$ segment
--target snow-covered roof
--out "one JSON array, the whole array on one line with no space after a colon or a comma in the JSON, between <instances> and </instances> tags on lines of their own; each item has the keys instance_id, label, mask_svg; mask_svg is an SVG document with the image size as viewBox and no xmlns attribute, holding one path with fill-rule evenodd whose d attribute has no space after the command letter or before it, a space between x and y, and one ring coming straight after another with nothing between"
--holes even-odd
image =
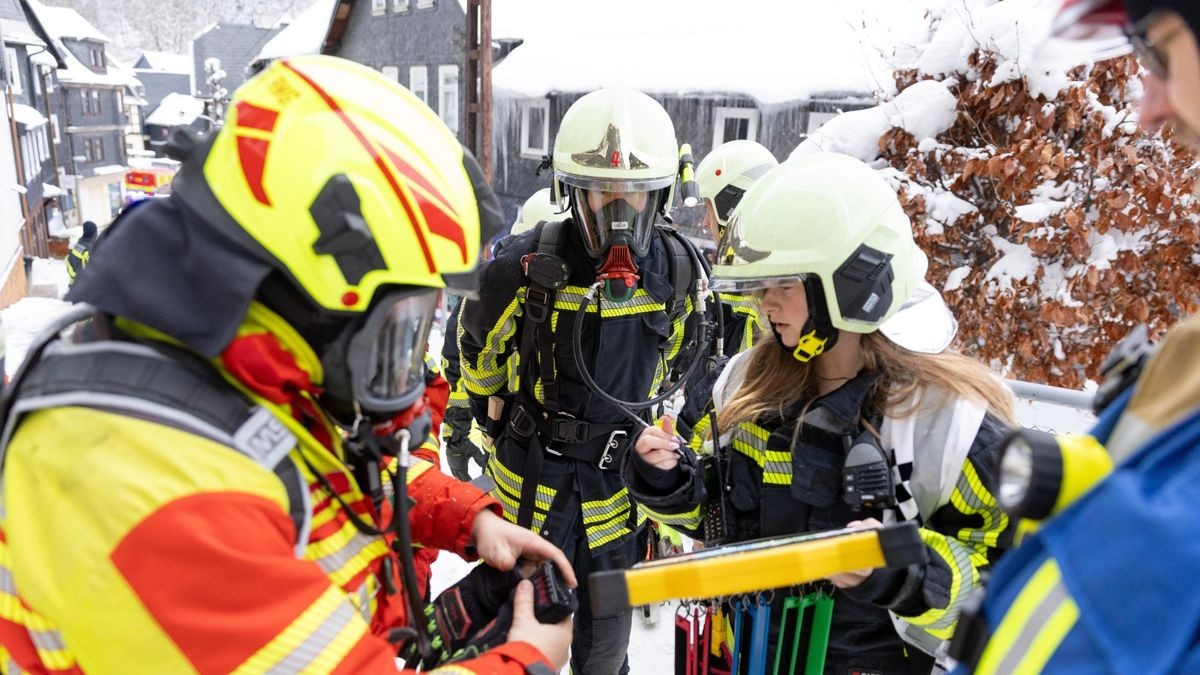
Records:
<instances>
[{"instance_id":1,"label":"snow-covered roof","mask_svg":"<svg viewBox=\"0 0 1200 675\"><path fill-rule=\"evenodd\" d=\"M587 91L601 86L622 85L653 93L739 93L766 104L838 94L869 94L893 89L887 58L893 45L926 36L929 28L923 18L929 0L841 0L837 2L800 2L796 0L614 0L572 3L568 12L562 0L497 0L493 3L492 38L520 38L524 42L494 68L493 83L498 95L542 96L555 91Z\"/></svg>"},{"instance_id":2,"label":"snow-covered roof","mask_svg":"<svg viewBox=\"0 0 1200 675\"><path fill-rule=\"evenodd\" d=\"M51 184L42 183L43 197L52 198L66 196L67 193L59 187Z\"/></svg>"},{"instance_id":3,"label":"snow-covered roof","mask_svg":"<svg viewBox=\"0 0 1200 675\"><path fill-rule=\"evenodd\" d=\"M145 118L144 124L168 127L191 124L203 113L204 107L203 102L191 96L177 93L169 93L163 99L159 106Z\"/></svg>"},{"instance_id":4,"label":"snow-covered roof","mask_svg":"<svg viewBox=\"0 0 1200 675\"><path fill-rule=\"evenodd\" d=\"M93 175L97 176L104 175L111 175L119 173L124 173L127 169L127 167L123 165L103 165L105 166L100 166L93 169Z\"/></svg>"},{"instance_id":5,"label":"snow-covered roof","mask_svg":"<svg viewBox=\"0 0 1200 675\"><path fill-rule=\"evenodd\" d=\"M166 52L145 50L141 52L140 58L145 61L147 67L134 70L144 70L191 75L194 72L191 54L178 54Z\"/></svg>"},{"instance_id":6,"label":"snow-covered roof","mask_svg":"<svg viewBox=\"0 0 1200 675\"><path fill-rule=\"evenodd\" d=\"M56 49L62 57L66 67L58 69L58 80L66 84L85 84L101 86L139 86L140 82L130 73L118 67L108 68L106 73L97 73L78 59L63 43L63 39L89 39L108 43L110 40L98 31L72 8L47 6L38 0L28 0L30 6L37 18L55 43Z\"/></svg>"},{"instance_id":7,"label":"snow-covered roof","mask_svg":"<svg viewBox=\"0 0 1200 675\"><path fill-rule=\"evenodd\" d=\"M39 111L30 106L18 103L13 103L14 121L30 130L38 128L47 122L47 118L42 115Z\"/></svg>"},{"instance_id":8,"label":"snow-covered roof","mask_svg":"<svg viewBox=\"0 0 1200 675\"><path fill-rule=\"evenodd\" d=\"M44 42L34 33L32 29L27 23L23 21L5 18L0 18L0 35L5 43L11 44L15 43L29 45L44 45Z\"/></svg>"},{"instance_id":9,"label":"snow-covered roof","mask_svg":"<svg viewBox=\"0 0 1200 675\"><path fill-rule=\"evenodd\" d=\"M291 23L266 43L252 62L264 61L283 57L319 53L329 29L338 0L316 0Z\"/></svg>"},{"instance_id":10,"label":"snow-covered roof","mask_svg":"<svg viewBox=\"0 0 1200 675\"><path fill-rule=\"evenodd\" d=\"M57 7L46 5L36 0L31 1L45 29L53 38L64 39L93 40L106 43L112 42L109 38L98 30L75 10L68 7Z\"/></svg>"}]
</instances>

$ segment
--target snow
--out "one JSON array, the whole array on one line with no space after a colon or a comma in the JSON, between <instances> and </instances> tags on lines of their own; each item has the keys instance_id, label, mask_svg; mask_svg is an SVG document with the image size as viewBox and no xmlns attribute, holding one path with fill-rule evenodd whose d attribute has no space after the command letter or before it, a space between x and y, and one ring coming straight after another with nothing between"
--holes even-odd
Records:
<instances>
[{"instance_id":1,"label":"snow","mask_svg":"<svg viewBox=\"0 0 1200 675\"><path fill-rule=\"evenodd\" d=\"M337 4L337 0L316 0L290 24L265 44L253 61L264 61L284 57L320 53Z\"/></svg>"},{"instance_id":2,"label":"snow","mask_svg":"<svg viewBox=\"0 0 1200 675\"><path fill-rule=\"evenodd\" d=\"M145 118L144 124L170 127L182 125L189 125L203 113L204 107L203 102L191 96L172 92L164 97L158 108Z\"/></svg>"},{"instance_id":3,"label":"snow","mask_svg":"<svg viewBox=\"0 0 1200 675\"><path fill-rule=\"evenodd\" d=\"M44 42L33 32L31 27L23 20L6 18L0 17L0 37L4 43L11 45L18 44L44 46Z\"/></svg>"},{"instance_id":4,"label":"snow","mask_svg":"<svg viewBox=\"0 0 1200 675\"><path fill-rule=\"evenodd\" d=\"M96 167L93 171L94 176L118 174L119 173L124 173L127 169L127 167L123 165L107 165Z\"/></svg>"},{"instance_id":5,"label":"snow","mask_svg":"<svg viewBox=\"0 0 1200 675\"><path fill-rule=\"evenodd\" d=\"M928 30L923 20L924 4L913 0L848 0L837 3L804 3L793 0L744 0L734 6L726 0L611 0L601 3L572 3L569 14L554 0L510 0L493 4L493 39L519 38L525 41L494 68L493 83L498 95L540 97L556 91L586 91L615 84L659 94L700 94L741 93L766 104L808 99L821 94L857 94L866 96L891 87L890 71L880 45L913 40Z\"/></svg>"},{"instance_id":6,"label":"snow","mask_svg":"<svg viewBox=\"0 0 1200 675\"><path fill-rule=\"evenodd\" d=\"M961 266L953 270L948 274L947 279L943 288L943 293L949 292L959 289L964 281L973 270L970 266Z\"/></svg>"},{"instance_id":7,"label":"snow","mask_svg":"<svg viewBox=\"0 0 1200 675\"><path fill-rule=\"evenodd\" d=\"M48 198L54 198L68 195L67 193L59 187L51 184L43 183L42 184L43 197Z\"/></svg>"},{"instance_id":8,"label":"snow","mask_svg":"<svg viewBox=\"0 0 1200 675\"><path fill-rule=\"evenodd\" d=\"M141 68L137 70L173 73L178 74L193 74L192 58L191 54L178 54L167 52L146 50L141 52L141 57L148 63L148 68Z\"/></svg>"},{"instance_id":9,"label":"snow","mask_svg":"<svg viewBox=\"0 0 1200 675\"><path fill-rule=\"evenodd\" d=\"M798 146L792 156L815 152L838 152L871 163L878 155L879 138L892 127L904 128L919 141L935 137L948 129L956 119L956 99L943 82L925 79L907 88L892 100L875 107L843 113L827 122Z\"/></svg>"},{"instance_id":10,"label":"snow","mask_svg":"<svg viewBox=\"0 0 1200 675\"><path fill-rule=\"evenodd\" d=\"M39 19L54 42L57 50L66 64L66 68L59 68L57 72L60 82L119 87L139 87L141 83L131 74L118 67L108 69L107 74L96 73L78 59L63 44L63 39L91 39L106 43L111 41L98 31L73 9L46 5L37 0L29 0L30 7Z\"/></svg>"},{"instance_id":11,"label":"snow","mask_svg":"<svg viewBox=\"0 0 1200 675\"><path fill-rule=\"evenodd\" d=\"M1044 221L1051 216L1057 213L1067 206L1067 202L1063 201L1043 200L1015 207L1014 211L1017 218L1023 221L1031 223L1039 223Z\"/></svg>"},{"instance_id":12,"label":"snow","mask_svg":"<svg viewBox=\"0 0 1200 675\"><path fill-rule=\"evenodd\" d=\"M968 70L966 64L971 53L979 49L991 52L998 61L997 70L987 85L998 85L1024 77L1033 96L1041 95L1052 101L1071 82L1067 74L1074 62L1050 60L1040 48L1050 33L1051 21L1061 5L1060 0L952 0L946 6L933 37L914 64L921 75L939 77L961 74L973 80L979 75Z\"/></svg>"},{"instance_id":13,"label":"snow","mask_svg":"<svg viewBox=\"0 0 1200 675\"><path fill-rule=\"evenodd\" d=\"M995 281L997 290L1013 291L1012 281L1017 280L1034 282L1039 263L1026 244L1014 244L998 236L992 236L991 242L1001 256L999 260L991 266L985 276L985 281Z\"/></svg>"},{"instance_id":14,"label":"snow","mask_svg":"<svg viewBox=\"0 0 1200 675\"><path fill-rule=\"evenodd\" d=\"M47 118L42 115L38 110L30 106L18 103L13 103L13 119L19 124L26 126L27 130L33 130L38 128L47 123Z\"/></svg>"}]
</instances>

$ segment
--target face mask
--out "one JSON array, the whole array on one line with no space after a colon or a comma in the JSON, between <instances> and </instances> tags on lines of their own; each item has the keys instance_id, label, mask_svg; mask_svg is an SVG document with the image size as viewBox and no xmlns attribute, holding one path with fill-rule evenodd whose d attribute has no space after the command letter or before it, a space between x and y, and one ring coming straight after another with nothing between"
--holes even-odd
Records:
<instances>
[{"instance_id":1,"label":"face mask","mask_svg":"<svg viewBox=\"0 0 1200 675\"><path fill-rule=\"evenodd\" d=\"M338 420L355 420L361 415L371 420L388 420L409 409L420 400L424 390L424 356L432 321L440 296L438 289L390 291L372 305L363 319L352 323L326 349L322 355L325 378L322 402Z\"/></svg>"}]
</instances>

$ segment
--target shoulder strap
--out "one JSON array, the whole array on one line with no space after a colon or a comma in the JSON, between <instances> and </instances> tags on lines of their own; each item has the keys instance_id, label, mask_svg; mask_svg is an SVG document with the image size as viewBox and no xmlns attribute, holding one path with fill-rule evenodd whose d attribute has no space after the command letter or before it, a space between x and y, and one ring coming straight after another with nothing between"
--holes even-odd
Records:
<instances>
[{"instance_id":1,"label":"shoulder strap","mask_svg":"<svg viewBox=\"0 0 1200 675\"><path fill-rule=\"evenodd\" d=\"M553 330L549 319L554 306L557 290L566 284L570 271L560 254L563 241L564 221L545 221L536 225L533 251L521 259L527 280L522 332L519 350L519 377L523 385L532 393L535 383L530 370L536 355L540 355L542 390L546 410L557 411L559 407L557 378L554 372L554 349Z\"/></svg>"},{"instance_id":2,"label":"shoulder strap","mask_svg":"<svg viewBox=\"0 0 1200 675\"><path fill-rule=\"evenodd\" d=\"M48 345L38 359L14 384L0 443L0 472L9 441L21 418L32 411L65 406L78 406L123 414L195 434L235 450L275 473L283 483L289 498L289 512L297 531L296 552L301 556L307 543L311 514L307 485L290 456L297 439L271 411L248 400L201 359L167 347L171 354L141 343L111 340L73 344L63 338Z\"/></svg>"}]
</instances>

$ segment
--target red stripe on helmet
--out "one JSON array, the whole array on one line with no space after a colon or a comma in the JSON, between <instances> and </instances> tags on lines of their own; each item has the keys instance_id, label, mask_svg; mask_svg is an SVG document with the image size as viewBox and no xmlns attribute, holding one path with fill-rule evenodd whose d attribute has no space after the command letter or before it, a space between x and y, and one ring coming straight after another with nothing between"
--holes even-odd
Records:
<instances>
[{"instance_id":1,"label":"red stripe on helmet","mask_svg":"<svg viewBox=\"0 0 1200 675\"><path fill-rule=\"evenodd\" d=\"M466 238L462 225L456 214L449 213L438 204L431 200L416 195L418 204L429 230L434 234L451 241L459 247L463 263L468 261ZM415 169L396 154L385 148L385 152L394 165L406 176L412 179L444 203L448 201L419 176Z\"/></svg>"},{"instance_id":2,"label":"red stripe on helmet","mask_svg":"<svg viewBox=\"0 0 1200 675\"><path fill-rule=\"evenodd\" d=\"M236 104L237 120L237 126L255 129L268 132L273 131L278 118L278 111L268 109L253 105L245 101L240 101Z\"/></svg>"},{"instance_id":3,"label":"red stripe on helmet","mask_svg":"<svg viewBox=\"0 0 1200 675\"><path fill-rule=\"evenodd\" d=\"M252 193L258 202L268 206L273 205L265 192L264 183L265 161L269 145L268 140L239 136L236 138L239 161L243 173Z\"/></svg>"},{"instance_id":4,"label":"red stripe on helmet","mask_svg":"<svg viewBox=\"0 0 1200 675\"><path fill-rule=\"evenodd\" d=\"M280 60L281 64L293 72L312 88L338 116L372 158L405 211L411 224L427 264L428 270L432 275L438 272L424 234L418 225L416 216L396 178L375 147L342 109L334 99L310 78L286 60Z\"/></svg>"}]
</instances>

